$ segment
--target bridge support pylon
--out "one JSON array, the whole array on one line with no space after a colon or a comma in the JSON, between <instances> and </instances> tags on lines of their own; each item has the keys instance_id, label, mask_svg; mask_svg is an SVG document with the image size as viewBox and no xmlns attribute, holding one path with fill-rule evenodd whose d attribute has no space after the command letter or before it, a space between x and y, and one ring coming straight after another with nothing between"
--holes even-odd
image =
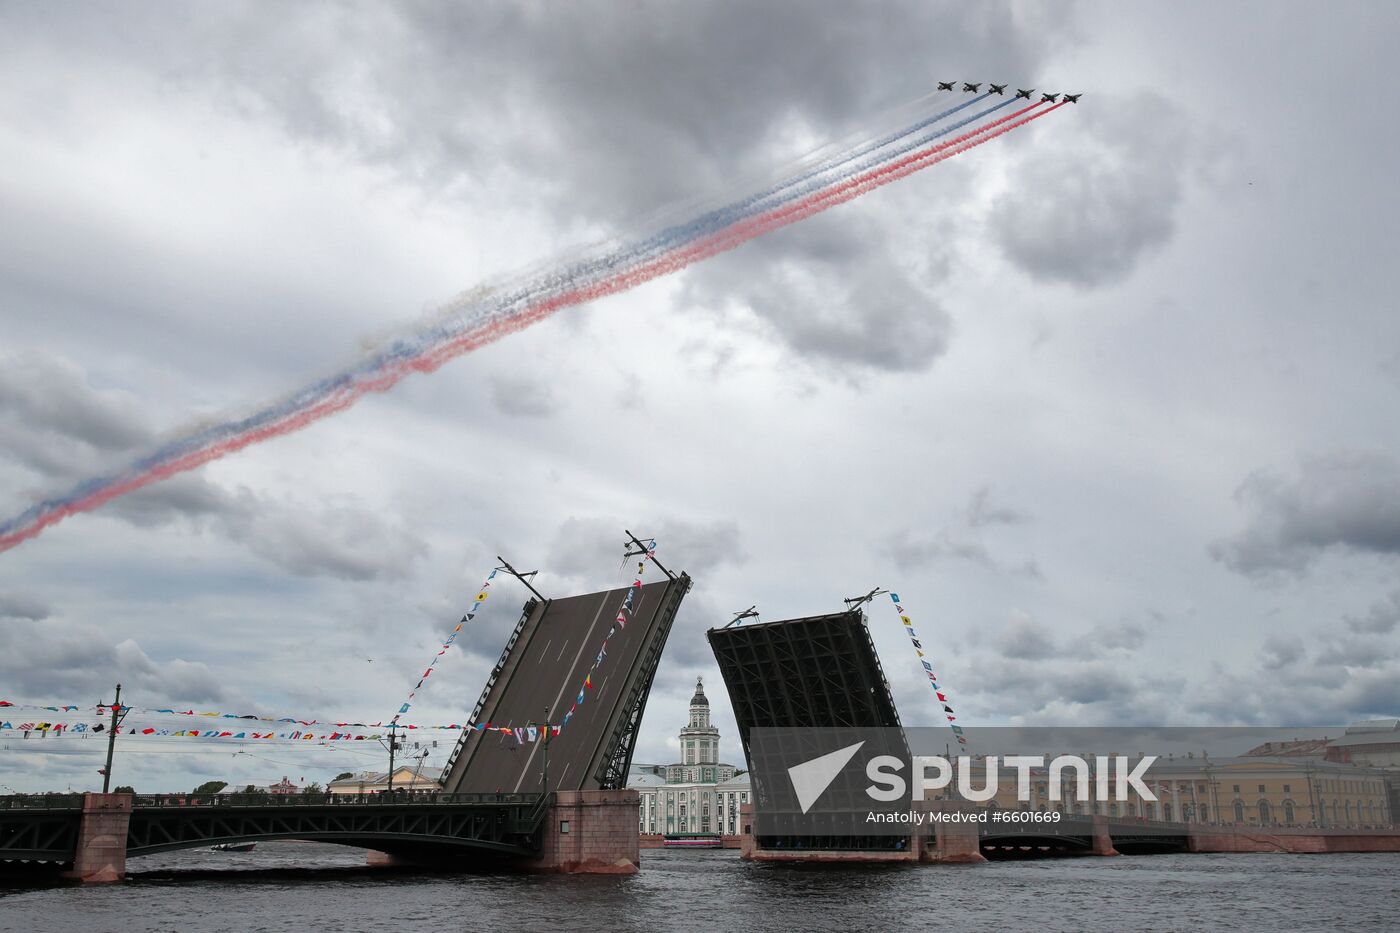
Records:
<instances>
[{"instance_id":1,"label":"bridge support pylon","mask_svg":"<svg viewBox=\"0 0 1400 933\"><path fill-rule=\"evenodd\" d=\"M946 801L931 801L915 803L916 810L926 813L925 821L933 823L931 834L926 829L915 836L920 861L956 864L984 862L988 860L981 852L979 823L975 821L963 821L946 818L961 813L972 815L975 811L967 805Z\"/></svg>"},{"instance_id":2,"label":"bridge support pylon","mask_svg":"<svg viewBox=\"0 0 1400 933\"><path fill-rule=\"evenodd\" d=\"M1093 830L1092 839L1092 854L1096 856L1116 856L1120 854L1114 846L1109 830L1108 817L1101 815L1094 815L1092 821Z\"/></svg>"},{"instance_id":3,"label":"bridge support pylon","mask_svg":"<svg viewBox=\"0 0 1400 933\"><path fill-rule=\"evenodd\" d=\"M635 789L558 791L541 828L541 856L523 866L530 871L558 873L629 874L637 872L640 864L640 847L638 813L639 795Z\"/></svg>"},{"instance_id":4,"label":"bridge support pylon","mask_svg":"<svg viewBox=\"0 0 1400 933\"><path fill-rule=\"evenodd\" d=\"M125 875L127 836L132 807L132 795L123 793L85 793L83 799L82 814L72 869L65 871L63 877L85 883L105 883L123 880Z\"/></svg>"}]
</instances>

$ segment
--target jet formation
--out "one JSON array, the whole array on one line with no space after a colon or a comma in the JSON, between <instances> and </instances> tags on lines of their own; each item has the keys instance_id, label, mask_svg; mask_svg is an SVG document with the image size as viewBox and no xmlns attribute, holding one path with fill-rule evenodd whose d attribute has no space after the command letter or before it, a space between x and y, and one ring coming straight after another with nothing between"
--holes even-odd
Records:
<instances>
[{"instance_id":1,"label":"jet formation","mask_svg":"<svg viewBox=\"0 0 1400 933\"><path fill-rule=\"evenodd\" d=\"M1009 84L998 84L987 82L962 82L962 91L968 93L978 93L983 83L987 83L989 89L986 94L1003 95ZM1078 103L1082 93L1070 94L1054 93L1042 93L1040 102L1056 103L1062 96L1065 103ZM1017 88L1013 99L1022 99L1031 100L1036 88L1024 89ZM959 82L955 81L938 82L938 91L955 91Z\"/></svg>"}]
</instances>

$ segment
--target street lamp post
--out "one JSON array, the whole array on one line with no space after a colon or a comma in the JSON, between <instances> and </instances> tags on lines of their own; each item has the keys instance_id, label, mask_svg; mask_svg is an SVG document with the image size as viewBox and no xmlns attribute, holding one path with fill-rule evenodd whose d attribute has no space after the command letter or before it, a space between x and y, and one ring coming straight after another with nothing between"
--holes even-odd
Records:
<instances>
[{"instance_id":1,"label":"street lamp post","mask_svg":"<svg viewBox=\"0 0 1400 933\"><path fill-rule=\"evenodd\" d=\"M125 715L121 705L121 684L117 684L115 690L115 697L111 706L111 721L105 767L99 771L103 776L103 793L108 794L110 787L110 781L113 764L115 741L121 722ZM99 707L107 705L99 702Z\"/></svg>"},{"instance_id":2,"label":"street lamp post","mask_svg":"<svg viewBox=\"0 0 1400 933\"><path fill-rule=\"evenodd\" d=\"M389 768L387 776L387 785L386 792L392 795L393 786L395 754L399 746L399 742L396 732L397 724L391 724L389 728L390 732L388 745L389 757Z\"/></svg>"}]
</instances>

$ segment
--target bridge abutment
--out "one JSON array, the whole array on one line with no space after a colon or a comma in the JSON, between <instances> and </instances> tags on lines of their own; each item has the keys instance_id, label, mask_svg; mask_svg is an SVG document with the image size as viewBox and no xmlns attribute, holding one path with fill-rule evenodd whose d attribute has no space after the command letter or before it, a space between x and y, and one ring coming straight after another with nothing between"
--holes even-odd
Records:
<instances>
[{"instance_id":1,"label":"bridge abutment","mask_svg":"<svg viewBox=\"0 0 1400 933\"><path fill-rule=\"evenodd\" d=\"M946 817L958 813L973 815L976 811L971 806L942 801L915 804L916 811L924 811L926 821L932 821L933 834L923 833L916 835L917 849L920 861L957 864L974 863L988 861L981 851L979 823L971 820L963 821Z\"/></svg>"},{"instance_id":2,"label":"bridge abutment","mask_svg":"<svg viewBox=\"0 0 1400 933\"><path fill-rule=\"evenodd\" d=\"M104 883L122 880L125 875L127 838L132 806L131 794L99 793L85 793L83 800L82 813L72 869L64 872L64 877L84 883Z\"/></svg>"},{"instance_id":3,"label":"bridge abutment","mask_svg":"<svg viewBox=\"0 0 1400 933\"><path fill-rule=\"evenodd\" d=\"M627 874L638 872L640 861L640 841L638 819L639 795L634 789L608 790L557 791L541 831L542 852L539 858L526 863L527 870L558 873Z\"/></svg>"},{"instance_id":4,"label":"bridge abutment","mask_svg":"<svg viewBox=\"0 0 1400 933\"><path fill-rule=\"evenodd\" d=\"M1116 856L1120 854L1114 846L1108 823L1108 817L1101 815L1095 815L1092 819L1092 854L1096 856Z\"/></svg>"}]
</instances>

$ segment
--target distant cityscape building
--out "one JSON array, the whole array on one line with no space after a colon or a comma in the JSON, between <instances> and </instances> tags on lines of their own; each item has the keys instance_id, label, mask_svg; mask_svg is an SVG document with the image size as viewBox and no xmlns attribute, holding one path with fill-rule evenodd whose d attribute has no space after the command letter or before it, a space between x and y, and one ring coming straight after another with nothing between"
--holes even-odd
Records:
<instances>
[{"instance_id":1,"label":"distant cityscape building","mask_svg":"<svg viewBox=\"0 0 1400 933\"><path fill-rule=\"evenodd\" d=\"M229 784L219 791L219 795L233 795L247 793L250 789L254 793L264 793L272 795L288 795L300 793L302 789L300 785L290 781L289 776L285 776L278 782L266 785L255 785L249 784L237 785Z\"/></svg>"},{"instance_id":2,"label":"distant cityscape building","mask_svg":"<svg viewBox=\"0 0 1400 933\"><path fill-rule=\"evenodd\" d=\"M388 790L388 772L363 771L346 778L330 782L326 787L332 795L353 795L379 793ZM395 768L394 773L393 788L395 792L434 793L441 790L441 785L436 778L421 774L422 768L416 765L406 765Z\"/></svg>"},{"instance_id":3,"label":"distant cityscape building","mask_svg":"<svg viewBox=\"0 0 1400 933\"><path fill-rule=\"evenodd\" d=\"M1348 726L1342 736L1329 742L1326 756L1328 760L1345 762L1379 768L1400 768L1400 718L1366 721Z\"/></svg>"},{"instance_id":4,"label":"distant cityscape building","mask_svg":"<svg viewBox=\"0 0 1400 933\"><path fill-rule=\"evenodd\" d=\"M1395 771L1329 760L1320 754L1277 754L1278 747L1294 743L1274 743L1275 756L1257 754L1262 746L1240 757L1160 757L1147 770L1143 780L1157 798L1154 802L1132 793L1104 801L1050 800L1047 774L1042 768L1032 772L1029 803L1017 800L1014 772L1002 772L998 792L990 805L1004 809L1057 810L1063 813L1224 825L1268 827L1385 828L1395 825L1392 788Z\"/></svg>"},{"instance_id":5,"label":"distant cityscape building","mask_svg":"<svg viewBox=\"0 0 1400 933\"><path fill-rule=\"evenodd\" d=\"M690 705L688 722L678 733L682 761L664 766L634 764L628 786L639 791L639 831L644 834L678 835L685 834L709 834L736 835L739 831L739 807L750 800L750 778L734 765L719 761L719 730L711 723L709 703L704 693L702 680L698 679Z\"/></svg>"}]
</instances>

